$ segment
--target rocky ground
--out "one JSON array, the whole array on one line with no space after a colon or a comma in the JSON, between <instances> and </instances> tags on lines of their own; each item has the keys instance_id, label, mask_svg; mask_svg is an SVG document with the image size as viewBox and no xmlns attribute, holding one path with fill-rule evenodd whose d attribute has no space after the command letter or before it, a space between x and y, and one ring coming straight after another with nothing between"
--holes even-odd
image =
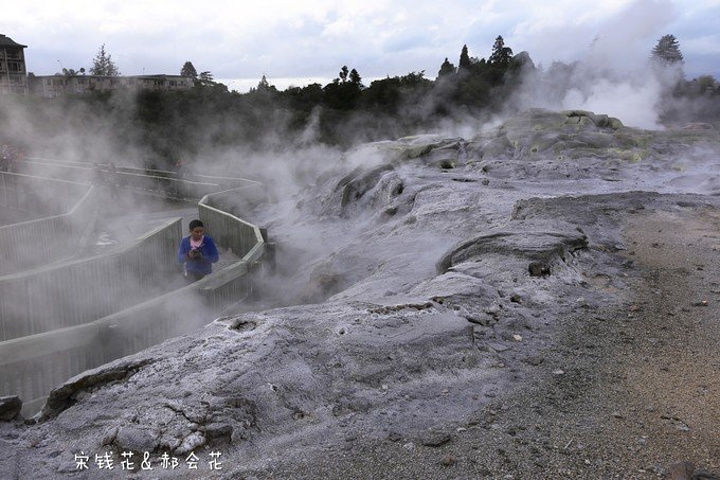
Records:
<instances>
[{"instance_id":1,"label":"rocky ground","mask_svg":"<svg viewBox=\"0 0 720 480\"><path fill-rule=\"evenodd\" d=\"M720 202L683 198L656 198L662 205L650 205L645 195L630 195L625 200L647 205L620 221L619 228L625 247L617 253L622 262L621 280L601 273L584 272L589 282L617 299L597 309L577 298L578 308L559 320L559 336L533 356L498 351L500 362L493 367L510 371L523 384L499 396L485 392L490 402L464 419L406 436L389 434L384 440L364 442L282 461L256 478L382 478L647 479L651 478L708 479L720 478L720 337L720 279L716 276L720 262ZM587 208L598 199L587 198Z\"/></svg>"},{"instance_id":2,"label":"rocky ground","mask_svg":"<svg viewBox=\"0 0 720 480\"><path fill-rule=\"evenodd\" d=\"M0 469L7 478L193 478L304 479L327 478L548 479L703 479L720 478L720 277L720 189L717 134L713 131L655 133L624 128L617 120L585 112L531 111L470 139L418 138L374 145L361 153L366 165L353 171L352 157L343 173L318 175L314 185L289 200L254 212L278 241L278 271L258 281L269 308L221 317L203 330L77 376L53 392L38 424L23 424L18 418L0 425ZM107 452L116 468L104 470L94 460ZM162 455L177 457L178 469L162 468ZM78 454L89 456L88 470L77 469ZM131 452L135 461L133 472L120 467ZM198 470L188 468L189 456L198 456ZM221 453L222 471L210 462Z\"/></svg>"},{"instance_id":3,"label":"rocky ground","mask_svg":"<svg viewBox=\"0 0 720 480\"><path fill-rule=\"evenodd\" d=\"M716 201L706 205L702 199L663 198L660 205L646 207L649 198L640 194L625 195L623 203L608 209L602 197L588 198L582 203L572 200L553 212L552 218L569 218L587 227L598 222L594 215L603 214L614 221L602 223L598 236L621 235L617 257L624 260L620 272L609 272L606 265L593 265L594 273L584 273L587 282L610 295L598 308L583 300L578 310L558 319L561 333L540 354L522 359L530 368L512 366L518 377L533 380L501 398L489 395L494 400L467 422L445 427L438 440L432 431L415 439L389 435L388 441L366 445L359 451L342 452L340 462L325 454L308 461L303 479L322 473L335 478L529 478L713 478L718 475L720 452L718 400L718 334L720 330L717 302L720 297L717 269L720 233ZM713 185L713 175L696 172L667 180L671 185ZM294 461L291 468L273 472L279 478L298 475ZM683 155L669 158L679 173ZM657 163L652 173L668 174ZM540 202L545 214L553 202ZM576 220L578 210L591 213ZM717 165L706 172L717 172Z\"/></svg>"}]
</instances>

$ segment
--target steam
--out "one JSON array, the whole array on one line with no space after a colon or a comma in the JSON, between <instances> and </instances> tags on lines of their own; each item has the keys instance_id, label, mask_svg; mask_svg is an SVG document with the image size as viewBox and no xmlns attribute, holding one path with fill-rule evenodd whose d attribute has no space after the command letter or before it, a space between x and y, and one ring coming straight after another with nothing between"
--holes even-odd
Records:
<instances>
[{"instance_id":1,"label":"steam","mask_svg":"<svg viewBox=\"0 0 720 480\"><path fill-rule=\"evenodd\" d=\"M659 73L655 73L651 67L637 72L619 72L608 70L603 70L588 64L581 63L570 66L555 65L548 71L540 74L540 82L526 82L518 97L520 110L535 107L557 110L568 110L577 109L606 114L620 119L626 126L648 129L661 129L659 107L662 98L671 88L669 82ZM565 88L557 88L560 84Z\"/></svg>"}]
</instances>

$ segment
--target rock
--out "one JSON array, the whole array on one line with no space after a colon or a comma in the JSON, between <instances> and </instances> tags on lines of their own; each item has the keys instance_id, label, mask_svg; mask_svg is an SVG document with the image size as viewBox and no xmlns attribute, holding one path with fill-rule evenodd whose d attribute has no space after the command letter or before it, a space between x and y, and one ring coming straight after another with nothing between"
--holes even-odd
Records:
<instances>
[{"instance_id":1,"label":"rock","mask_svg":"<svg viewBox=\"0 0 720 480\"><path fill-rule=\"evenodd\" d=\"M51 391L41 413L40 420L44 421L54 417L73 405L78 401L78 396L85 391L108 383L125 380L147 365L153 363L156 359L149 357L138 359L131 357L125 357L115 361L87 371L73 377Z\"/></svg>"},{"instance_id":2,"label":"rock","mask_svg":"<svg viewBox=\"0 0 720 480\"><path fill-rule=\"evenodd\" d=\"M693 473L692 480L720 480L720 475L717 475L708 471L702 469L698 469L700 470L697 470Z\"/></svg>"},{"instance_id":3,"label":"rock","mask_svg":"<svg viewBox=\"0 0 720 480\"><path fill-rule=\"evenodd\" d=\"M226 437L230 438L233 432L233 428L231 425L224 423L213 423L204 427L204 431L206 435L210 438L217 438Z\"/></svg>"},{"instance_id":4,"label":"rock","mask_svg":"<svg viewBox=\"0 0 720 480\"><path fill-rule=\"evenodd\" d=\"M695 469L695 467L692 463L688 462L679 462L671 464L668 468L666 478L669 480L692 480L693 473Z\"/></svg>"},{"instance_id":5,"label":"rock","mask_svg":"<svg viewBox=\"0 0 720 480\"><path fill-rule=\"evenodd\" d=\"M183 439L179 447L175 448L175 453L180 455L189 453L200 447L204 446L206 442L205 436L200 432L193 432Z\"/></svg>"},{"instance_id":6,"label":"rock","mask_svg":"<svg viewBox=\"0 0 720 480\"><path fill-rule=\"evenodd\" d=\"M531 356L524 359L522 361L526 363L533 366L537 366L543 363L544 359L543 357L537 356Z\"/></svg>"},{"instance_id":7,"label":"rock","mask_svg":"<svg viewBox=\"0 0 720 480\"><path fill-rule=\"evenodd\" d=\"M442 458L441 463L442 465L447 467L452 466L455 462L455 458L451 455L447 455Z\"/></svg>"},{"instance_id":8,"label":"rock","mask_svg":"<svg viewBox=\"0 0 720 480\"><path fill-rule=\"evenodd\" d=\"M496 352L499 353L506 352L504 351L510 350L510 347L502 343L496 342L492 342L487 344L487 346Z\"/></svg>"},{"instance_id":9,"label":"rock","mask_svg":"<svg viewBox=\"0 0 720 480\"><path fill-rule=\"evenodd\" d=\"M421 445L431 447L439 447L449 442L450 442L451 438L450 434L443 432L429 432L421 437L420 441Z\"/></svg>"},{"instance_id":10,"label":"rock","mask_svg":"<svg viewBox=\"0 0 720 480\"><path fill-rule=\"evenodd\" d=\"M114 439L114 444L122 451L153 452L159 445L160 435L159 431L152 429L133 426L125 426L119 428Z\"/></svg>"},{"instance_id":11,"label":"rock","mask_svg":"<svg viewBox=\"0 0 720 480\"><path fill-rule=\"evenodd\" d=\"M335 189L341 191L341 206L345 207L349 204L356 201L361 197L369 190L376 185L384 173L393 169L392 165L382 165L365 172L360 166L341 180Z\"/></svg>"},{"instance_id":12,"label":"rock","mask_svg":"<svg viewBox=\"0 0 720 480\"><path fill-rule=\"evenodd\" d=\"M13 395L7 396L0 397L0 421L10 421L14 419L19 418L22 407L22 402L18 396Z\"/></svg>"},{"instance_id":13,"label":"rock","mask_svg":"<svg viewBox=\"0 0 720 480\"><path fill-rule=\"evenodd\" d=\"M575 226L562 222L541 222L520 220L516 222L511 222L504 227L462 242L456 245L439 260L436 267L437 272L441 274L453 266L461 263L480 259L488 253L525 257L533 260L530 267L533 271L537 270L540 275L549 274L550 263L558 261L567 261L570 254L577 250L586 248L588 244L587 236L580 231Z\"/></svg>"},{"instance_id":14,"label":"rock","mask_svg":"<svg viewBox=\"0 0 720 480\"><path fill-rule=\"evenodd\" d=\"M538 262L531 262L528 267L528 273L533 277L543 277L551 274L551 266Z\"/></svg>"}]
</instances>

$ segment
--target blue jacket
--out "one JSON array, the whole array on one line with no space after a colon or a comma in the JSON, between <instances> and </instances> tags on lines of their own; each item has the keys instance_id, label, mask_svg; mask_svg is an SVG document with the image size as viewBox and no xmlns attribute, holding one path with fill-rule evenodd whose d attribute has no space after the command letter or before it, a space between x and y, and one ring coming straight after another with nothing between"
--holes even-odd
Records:
<instances>
[{"instance_id":1,"label":"blue jacket","mask_svg":"<svg viewBox=\"0 0 720 480\"><path fill-rule=\"evenodd\" d=\"M188 258L187 254L190 250L190 235L182 239L179 246L177 254L177 259L180 265L185 265L186 271L206 275L212 273L212 263L218 262L219 256L216 246L212 238L208 236L204 236L203 242L200 247L202 258L198 260Z\"/></svg>"}]
</instances>

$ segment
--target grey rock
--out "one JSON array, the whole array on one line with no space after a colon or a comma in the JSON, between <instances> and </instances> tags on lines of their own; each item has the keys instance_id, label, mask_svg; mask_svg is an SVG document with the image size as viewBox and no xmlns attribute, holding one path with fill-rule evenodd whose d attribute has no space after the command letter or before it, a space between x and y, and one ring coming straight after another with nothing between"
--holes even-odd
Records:
<instances>
[{"instance_id":1,"label":"grey rock","mask_svg":"<svg viewBox=\"0 0 720 480\"><path fill-rule=\"evenodd\" d=\"M114 443L120 450L125 451L125 450L139 452L153 452L159 446L160 436L159 431L151 428L136 426L127 426L123 427L119 427L114 438Z\"/></svg>"},{"instance_id":2,"label":"grey rock","mask_svg":"<svg viewBox=\"0 0 720 480\"><path fill-rule=\"evenodd\" d=\"M22 407L22 402L18 396L12 395L10 396L6 396L0 397L0 421L10 421L19 418Z\"/></svg>"},{"instance_id":3,"label":"grey rock","mask_svg":"<svg viewBox=\"0 0 720 480\"><path fill-rule=\"evenodd\" d=\"M419 443L424 446L433 447L439 447L446 444L451 441L452 438L450 434L443 432L429 432L420 437Z\"/></svg>"}]
</instances>

